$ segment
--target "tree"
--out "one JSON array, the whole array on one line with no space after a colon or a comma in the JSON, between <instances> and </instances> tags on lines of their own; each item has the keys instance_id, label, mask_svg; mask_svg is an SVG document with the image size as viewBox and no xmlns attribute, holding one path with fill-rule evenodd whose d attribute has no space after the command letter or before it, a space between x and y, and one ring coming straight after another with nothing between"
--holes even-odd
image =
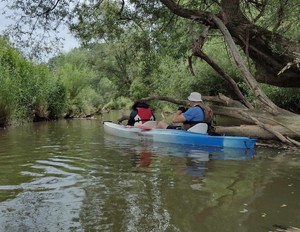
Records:
<instances>
[{"instance_id":1,"label":"tree","mask_svg":"<svg viewBox=\"0 0 300 232\"><path fill-rule=\"evenodd\" d=\"M53 66L52 71L53 76L59 80L65 88L68 105L67 113L66 117L72 117L85 114L89 114L98 110L99 105L94 105L95 101L92 100L95 98L99 98L98 94L97 94L95 89L97 88L92 85L97 81L98 82L97 74L92 65L89 65L90 53L85 49L75 49L67 54L62 54L51 61Z\"/></svg>"},{"instance_id":2,"label":"tree","mask_svg":"<svg viewBox=\"0 0 300 232\"><path fill-rule=\"evenodd\" d=\"M217 15L210 12L190 10L180 6L171 0L161 0L173 13L185 18L191 19L199 22L210 28L218 28L224 36L225 40L238 67L243 75L248 85L254 93L258 101L268 113L279 120L279 116L284 115L286 116L291 114L277 107L260 89L256 81L261 81L264 76L264 82L285 87L291 86L298 87L300 83L299 78L300 71L298 67L291 68L281 76L277 75L284 67L288 63L294 59L293 53L299 47L299 43L291 41L275 32L272 32L250 21L242 11L239 0L222 0L220 5L221 9ZM204 31L194 45L193 50L193 55L204 59L224 77L231 81L233 88L241 100L248 109L253 109L252 105L244 99L241 93L231 78L203 53L201 49L204 43L207 32ZM252 116L244 112L238 111L243 116L243 120L248 119L256 124L265 131L266 130L284 142L290 142L299 145L299 143L295 141L285 137L280 133L272 128L268 128L263 122ZM256 80L253 77L249 70L243 61L236 46L239 45L246 55L250 57L256 68ZM295 137L299 136L297 127ZM258 1L253 3L259 3Z\"/></svg>"},{"instance_id":3,"label":"tree","mask_svg":"<svg viewBox=\"0 0 300 232\"><path fill-rule=\"evenodd\" d=\"M219 107L215 107L215 113L224 114L239 117L251 124L255 124L258 126L249 127L244 131L239 129L233 132L231 128L218 128L222 133L239 133L253 135L259 134L261 138L266 138L265 131L284 142L298 144L287 137L299 138L299 130L298 124L299 116L280 108L273 103L260 88L258 82L278 86L300 88L300 71L296 62L299 51L299 29L298 14L300 10L300 6L297 0L222 0L182 1L166 0L154 1L150 0L94 1L89 2L56 0L54 3L46 1L37 3L29 1L24 4L19 1L12 1L12 6L27 14L22 20L30 25L48 30L58 28L53 22L66 22L77 36L81 39L84 44L91 42L118 41L129 27L148 33L148 43L143 44L142 49L160 52L164 50L168 44L188 44L193 38L197 37L193 44L190 59L191 71L193 66L193 57L198 57L204 60L231 85L238 99L243 104L237 109L223 110ZM255 105L247 100L233 79L208 56L202 50L209 35L214 33L221 34L230 52L230 59L233 58L244 79L256 98ZM177 26L187 25L189 22L191 37L185 31L185 37L173 38L172 29ZM211 100L228 102L229 100L221 95L210 99ZM248 69L252 64L255 68L255 75ZM261 116L257 113L257 108L265 115ZM274 126L267 128L266 123ZM137 48L142 44L137 42ZM291 64L288 69L286 64ZM32 20L36 21L32 25ZM181 51L179 46L177 51Z\"/></svg>"}]
</instances>

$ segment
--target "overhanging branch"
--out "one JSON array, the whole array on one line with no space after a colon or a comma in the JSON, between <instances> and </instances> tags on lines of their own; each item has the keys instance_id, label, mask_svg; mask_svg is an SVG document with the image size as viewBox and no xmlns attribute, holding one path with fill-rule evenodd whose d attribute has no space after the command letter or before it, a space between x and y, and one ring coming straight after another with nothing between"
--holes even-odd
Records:
<instances>
[{"instance_id":1,"label":"overhanging branch","mask_svg":"<svg viewBox=\"0 0 300 232\"><path fill-rule=\"evenodd\" d=\"M265 94L260 88L257 82L248 69L244 63L234 42L228 30L221 20L215 15L211 14L212 19L218 27L223 34L226 42L229 47L233 57L235 61L238 68L244 77L244 78L246 82L257 98L267 111L275 115L279 114L280 108L275 105Z\"/></svg>"}]
</instances>

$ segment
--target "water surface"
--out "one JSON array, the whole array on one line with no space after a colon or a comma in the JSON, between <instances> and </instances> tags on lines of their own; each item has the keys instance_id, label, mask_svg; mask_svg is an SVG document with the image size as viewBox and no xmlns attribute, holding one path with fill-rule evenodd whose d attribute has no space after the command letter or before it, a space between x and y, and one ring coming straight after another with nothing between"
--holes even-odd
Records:
<instances>
[{"instance_id":1,"label":"water surface","mask_svg":"<svg viewBox=\"0 0 300 232\"><path fill-rule=\"evenodd\" d=\"M218 150L198 147L178 146L169 144L149 143L111 137L104 134L101 119L91 120L83 120L79 120L36 123L19 127L0 130L0 231L156 231L267 231L271 231L274 224L300 227L300 152L258 148L254 151Z\"/></svg>"}]
</instances>

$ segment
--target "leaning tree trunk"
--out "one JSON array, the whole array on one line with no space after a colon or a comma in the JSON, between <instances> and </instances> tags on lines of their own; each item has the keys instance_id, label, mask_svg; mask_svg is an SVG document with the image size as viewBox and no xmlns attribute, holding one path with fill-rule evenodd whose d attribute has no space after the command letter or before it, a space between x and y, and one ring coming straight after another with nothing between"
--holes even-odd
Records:
<instances>
[{"instance_id":1,"label":"leaning tree trunk","mask_svg":"<svg viewBox=\"0 0 300 232\"><path fill-rule=\"evenodd\" d=\"M259 87L257 82L250 72L249 70L244 63L232 38L229 32L223 23L217 16L213 15L212 14L212 19L222 32L227 43L238 68L244 77L244 79L254 94L255 96L259 101L268 111L269 112L273 114L278 114L280 110L280 108L275 105L265 94Z\"/></svg>"},{"instance_id":2,"label":"leaning tree trunk","mask_svg":"<svg viewBox=\"0 0 300 232\"><path fill-rule=\"evenodd\" d=\"M252 115L253 113L253 109L252 105L250 105L236 88L237 86L235 82L228 75L224 75L224 71L221 72L215 63L207 57L201 52L201 48L197 47L202 45L199 41L204 41L203 37L199 39L198 38L198 42L194 44L193 49L193 55L198 55L202 58L206 60L217 72L221 73L223 77L231 84L235 92L239 98L245 105L247 107L251 109L251 111L246 112L239 110L238 114L242 116L244 120L247 120L258 126L253 127L253 126L235 128L235 130L218 129L218 133L224 134L226 132L230 132L232 135L241 134L249 136L250 135L262 138L270 138L274 137L285 143L292 143L298 146L300 144L296 141L289 138L298 134L293 132L299 128L293 128L288 130L289 133L285 130L280 130L280 127L272 128L269 123L267 126L265 122ZM275 105L265 94L260 88L257 82L248 69L244 63L232 38L230 34L225 26L219 18L214 15L210 15L212 19L222 32L238 68L241 72L247 84L254 94L256 96L257 100L263 108L260 112L265 112L269 114L268 118L276 116L279 118L279 116L292 117L297 117L299 116L287 111L282 109ZM272 123L276 125L280 124L286 129L288 121L282 122L281 123L277 120L273 119Z\"/></svg>"},{"instance_id":3,"label":"leaning tree trunk","mask_svg":"<svg viewBox=\"0 0 300 232\"><path fill-rule=\"evenodd\" d=\"M260 105L259 113L252 106L242 95L238 89L236 83L216 64L201 50L205 41L202 34L194 44L192 51L192 56L197 56L204 60L221 75L224 79L230 83L237 96L244 105L242 108L226 109L224 115L229 116L231 111L231 117L240 118L247 122L248 126L234 127L229 128L221 127L217 127L217 132L221 134L242 135L257 137L264 139L275 138L283 142L300 146L300 143L291 138L299 138L299 128L298 123L300 116L280 108L273 103L260 88L256 80L252 75L240 55L236 45L237 43L254 62L257 68L257 76L261 74L265 76L265 80L269 78L278 79L277 75L291 59L291 53L296 46L289 47L286 40L278 35L272 33L249 22L240 10L239 4L240 0L221 0L221 6L223 11L219 14L221 18L212 13L189 10L183 8L171 0L161 0L172 12L182 17L189 18L200 23L221 31L238 68L243 76L245 81L256 97L257 101ZM283 86L289 86L298 87L294 82L300 83L299 79L300 69L289 69L289 72L281 76L281 82L284 82ZM279 53L273 49L270 43L272 39L271 35L276 37L276 45L283 45L287 49L285 53ZM220 109L215 107L214 113L221 114ZM265 68L262 73L260 68ZM261 33L256 35L257 31ZM237 41L235 43L232 37ZM268 84L272 81L266 81Z\"/></svg>"}]
</instances>

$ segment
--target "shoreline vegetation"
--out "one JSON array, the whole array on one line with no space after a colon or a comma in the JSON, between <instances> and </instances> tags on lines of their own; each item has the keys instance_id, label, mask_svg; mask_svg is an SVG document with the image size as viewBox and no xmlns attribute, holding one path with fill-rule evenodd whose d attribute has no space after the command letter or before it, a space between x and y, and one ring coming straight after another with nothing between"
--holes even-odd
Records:
<instances>
[{"instance_id":1,"label":"shoreline vegetation","mask_svg":"<svg viewBox=\"0 0 300 232\"><path fill-rule=\"evenodd\" d=\"M297 146L297 140L300 136L299 129L296 122L300 111L300 95L298 89L273 87L261 83L260 86L272 101L282 107L281 114L270 117L265 109L260 106L257 98L243 84L242 77L236 74L236 78L249 104L256 106L251 110L241 100L236 99L230 85L225 80L220 80L218 76L213 70L209 70L202 64L193 66L201 73L196 77L190 74L189 70L183 68L186 64L182 58L180 65L175 59L169 58L170 68L162 67L157 67L152 70L151 79L138 77L134 79L129 78L126 72L119 74L117 79L110 71L121 72L111 60L114 56L108 44L96 45L92 48L77 48L65 54L61 54L45 63L38 63L26 58L4 38L0 38L0 46L4 48L0 52L1 73L0 84L0 128L25 123L60 119L85 118L89 119L97 115L114 110L129 109L135 99L143 99L151 104L156 110L164 112L174 112L181 105L186 104L184 98L192 91L198 91L202 93L204 101L209 103L215 115L231 117L235 119L240 119L246 126L240 125L235 127L216 125L217 133L229 135L242 135L250 137L257 137L266 141L279 141L288 146L292 143ZM169 76L177 64L180 73ZM101 56L95 58L95 54L106 54L104 64ZM236 73L236 69L232 66L232 73ZM211 46L212 53L216 48ZM167 88L163 88L166 84Z\"/></svg>"}]
</instances>

